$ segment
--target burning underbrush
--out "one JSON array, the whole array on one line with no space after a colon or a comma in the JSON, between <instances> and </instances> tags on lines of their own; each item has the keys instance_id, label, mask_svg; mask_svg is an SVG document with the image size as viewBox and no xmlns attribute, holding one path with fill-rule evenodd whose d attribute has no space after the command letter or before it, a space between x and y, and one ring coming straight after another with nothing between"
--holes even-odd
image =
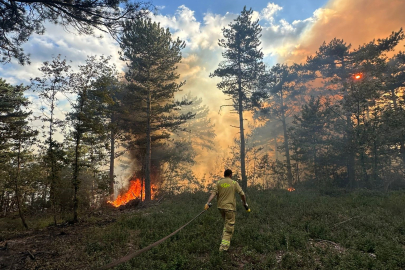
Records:
<instances>
[{"instance_id":1,"label":"burning underbrush","mask_svg":"<svg viewBox=\"0 0 405 270\"><path fill-rule=\"evenodd\" d=\"M124 192L120 192L122 193L113 201L109 201L107 202L117 208L125 205L132 206L137 206L141 200L144 201L145 199L145 187L140 179L136 179L134 180L130 180L128 190ZM153 199L155 196L157 187L156 186L152 184L151 187L151 198Z\"/></svg>"}]
</instances>

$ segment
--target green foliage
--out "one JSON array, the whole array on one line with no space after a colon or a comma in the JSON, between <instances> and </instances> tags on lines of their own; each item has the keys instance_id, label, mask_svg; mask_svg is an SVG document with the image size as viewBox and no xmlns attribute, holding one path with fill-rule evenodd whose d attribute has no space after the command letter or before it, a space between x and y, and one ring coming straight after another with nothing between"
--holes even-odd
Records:
<instances>
[{"instance_id":1,"label":"green foliage","mask_svg":"<svg viewBox=\"0 0 405 270\"><path fill-rule=\"evenodd\" d=\"M59 195L56 189L60 179L60 172L64 165L65 154L61 143L55 140L55 133L60 132L62 128L66 125L66 119L57 119L55 111L59 104L58 94L66 94L69 89L69 78L70 67L67 63L66 59L61 60L60 55L51 60L53 62L44 62L42 66L38 69L42 72L42 77L36 77L35 79L31 79L31 89L38 92L38 95L44 105L41 109L43 113L39 118L43 123L42 129L44 130L42 136L45 140L42 145L38 145L45 153L43 157L43 167L46 171L48 175L48 180L46 184L50 186L50 199L55 216L54 217L54 222L56 226L56 197Z\"/></svg>"},{"instance_id":2,"label":"green foliage","mask_svg":"<svg viewBox=\"0 0 405 270\"><path fill-rule=\"evenodd\" d=\"M116 268L125 269L132 267L139 269L189 269L193 268L206 269L329 269L382 269L384 265L390 269L403 269L405 261L405 252L401 246L405 243L404 224L401 212L392 212L392 205L405 199L405 194L401 192L386 194L375 192L361 191L333 196L323 195L310 191L298 191L290 193L283 190L271 190L261 191L248 189L248 200L252 209L250 215L244 212L241 205L238 205L234 235L229 253L223 254L218 251L223 223L219 213L213 208L207 212L175 236L149 251ZM97 254L97 266L127 254L129 245L136 250L145 247L169 234L195 216L200 210L207 194L199 193L185 193L166 199L159 206L146 209L131 215L123 216L115 223L104 229L98 229L93 233L88 235L86 250L89 255Z\"/></svg>"},{"instance_id":3,"label":"green foliage","mask_svg":"<svg viewBox=\"0 0 405 270\"><path fill-rule=\"evenodd\" d=\"M239 16L230 24L228 28L222 28L224 38L219 40L219 46L226 50L221 54L225 60L219 64L218 68L209 77L221 77L221 82L217 84L218 89L231 98L233 104L223 105L233 107L238 114L239 118L240 144L240 159L242 182L242 188L246 190L247 184L247 180L245 160L245 133L243 112L246 110L251 110L257 105L257 101L264 93L258 90L259 80L264 71L263 57L263 53L259 47L261 43L260 39L261 27L257 21L252 21L253 9L246 10L246 5Z\"/></svg>"},{"instance_id":4,"label":"green foliage","mask_svg":"<svg viewBox=\"0 0 405 270\"><path fill-rule=\"evenodd\" d=\"M79 66L79 72L71 74L70 78L71 90L77 97L76 101L72 105L72 110L68 115L68 119L72 127L71 134L71 145L73 152L70 162L73 170L72 179L72 183L74 191L73 196L73 221L78 222L78 212L79 202L78 193L81 182L80 173L83 167L89 167L93 169L93 178L97 172L96 165L100 164L96 160L102 155L103 151L102 145L104 144L106 139L105 110L102 109L106 98L103 94L104 88L99 86L103 85L104 78L114 78L117 72L114 65L109 64L111 57L100 57L90 56L86 61L85 65ZM85 149L86 145L90 149ZM91 192L88 188L86 191Z\"/></svg>"},{"instance_id":5,"label":"green foliage","mask_svg":"<svg viewBox=\"0 0 405 270\"><path fill-rule=\"evenodd\" d=\"M404 213L393 205L400 204L405 200L405 192L380 193L363 190L350 193L327 195L311 190L297 190L293 193L282 190L265 190L247 189L248 199L252 212L247 214L238 202L235 229L230 250L226 253L218 252L224 222L214 206L173 237L115 269L302 269L403 269L405 265L405 224L403 218ZM144 248L171 233L194 217L201 211L208 194L200 192L167 196L159 205L122 213L114 223L103 224L105 216L93 216L77 226L71 242L55 242L52 248L61 255L67 250L71 259L65 269L76 269L84 263L93 267L101 266L126 255L130 252ZM24 228L13 219L2 219L0 223L1 232L0 239L9 239L15 232ZM40 216L38 220L26 218L31 227L40 228L52 220ZM44 264L42 269L52 269Z\"/></svg>"},{"instance_id":6,"label":"green foliage","mask_svg":"<svg viewBox=\"0 0 405 270\"><path fill-rule=\"evenodd\" d=\"M38 34L43 34L45 30L45 21L49 21L55 24L59 24L67 28L71 27L81 34L93 34L95 29L108 33L115 37L120 30L122 21L126 19L135 19L144 15L141 9L148 6L141 3L133 3L127 0L108 1L100 0L90 2L81 0L68 3L55 0L51 1L45 1L41 0L29 2L16 0L0 3L0 12L5 20L0 24L3 34L0 40L0 51L1 57L0 62L9 62L13 58L17 59L20 64L30 63L29 56L25 54L22 48L22 44L26 42L33 33Z\"/></svg>"},{"instance_id":7,"label":"green foliage","mask_svg":"<svg viewBox=\"0 0 405 270\"><path fill-rule=\"evenodd\" d=\"M29 165L33 160L32 149L37 132L28 125L31 112L27 111L27 107L30 103L23 95L26 87L18 86L12 86L6 83L4 80L0 79L0 170L1 182L0 180L1 193L14 193L17 209L23 225L28 228L24 215L25 207L22 199L29 189L29 184L31 179L27 179L26 171L28 171Z\"/></svg>"},{"instance_id":8,"label":"green foliage","mask_svg":"<svg viewBox=\"0 0 405 270\"><path fill-rule=\"evenodd\" d=\"M178 39L173 39L169 30L162 28L159 23L148 20L126 21L121 37L121 59L127 62L128 69L125 75L128 83L124 105L129 113L128 121L125 125L125 131L130 135L132 148L139 148L144 150L135 151L142 168L138 177L145 179L145 200L151 200L151 182L152 166L159 168L161 164L161 158L158 154L152 159L155 146L165 142L170 137L171 133L193 116L190 112L185 114L174 113L179 107L192 103L186 100L174 101L174 93L180 91L185 82L177 82L180 76L176 71L178 63L182 60L181 50L185 48L185 42Z\"/></svg>"}]
</instances>

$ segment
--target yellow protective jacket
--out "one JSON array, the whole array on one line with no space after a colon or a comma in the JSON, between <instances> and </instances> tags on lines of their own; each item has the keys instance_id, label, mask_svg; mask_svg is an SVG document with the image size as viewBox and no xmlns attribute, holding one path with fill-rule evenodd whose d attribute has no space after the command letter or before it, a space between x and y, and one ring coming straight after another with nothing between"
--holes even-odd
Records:
<instances>
[{"instance_id":1,"label":"yellow protective jacket","mask_svg":"<svg viewBox=\"0 0 405 270\"><path fill-rule=\"evenodd\" d=\"M235 192L242 196L244 193L242 189L239 184L235 181L228 177L225 177L217 182L214 186L212 192L216 194L217 198L217 207L220 209L230 210L235 211L236 209L236 203Z\"/></svg>"}]
</instances>

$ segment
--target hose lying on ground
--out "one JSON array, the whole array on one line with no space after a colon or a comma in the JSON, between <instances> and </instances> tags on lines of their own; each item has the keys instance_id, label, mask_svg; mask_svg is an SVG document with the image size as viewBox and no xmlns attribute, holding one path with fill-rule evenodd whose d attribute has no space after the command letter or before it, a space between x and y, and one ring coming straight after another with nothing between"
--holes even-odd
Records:
<instances>
[{"instance_id":1,"label":"hose lying on ground","mask_svg":"<svg viewBox=\"0 0 405 270\"><path fill-rule=\"evenodd\" d=\"M133 258L143 253L160 244L172 236L176 234L185 227L197 218L207 210L203 210L202 212L178 229L172 233L163 238L148 246L140 250L138 250L127 255L98 269L103 270L111 268L128 261Z\"/></svg>"}]
</instances>

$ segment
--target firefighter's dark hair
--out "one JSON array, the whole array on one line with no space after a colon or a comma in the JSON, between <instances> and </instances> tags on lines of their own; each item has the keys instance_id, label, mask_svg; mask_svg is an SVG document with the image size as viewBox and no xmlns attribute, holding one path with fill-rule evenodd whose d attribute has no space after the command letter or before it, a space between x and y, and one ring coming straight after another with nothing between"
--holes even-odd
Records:
<instances>
[{"instance_id":1,"label":"firefighter's dark hair","mask_svg":"<svg viewBox=\"0 0 405 270\"><path fill-rule=\"evenodd\" d=\"M227 177L232 175L232 171L230 169L226 169L224 173L224 177Z\"/></svg>"}]
</instances>

